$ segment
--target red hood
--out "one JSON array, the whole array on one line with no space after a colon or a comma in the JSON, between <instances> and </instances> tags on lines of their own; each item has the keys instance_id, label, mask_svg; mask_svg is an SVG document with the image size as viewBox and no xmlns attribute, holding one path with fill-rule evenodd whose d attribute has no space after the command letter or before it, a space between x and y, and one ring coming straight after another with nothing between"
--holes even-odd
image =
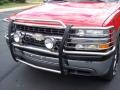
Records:
<instances>
[{"instance_id":1,"label":"red hood","mask_svg":"<svg viewBox=\"0 0 120 90\"><path fill-rule=\"evenodd\" d=\"M62 3L51 3L45 4L41 6L36 7L32 9L24 11L16 15L17 20L18 19L22 18L33 19L37 19L54 20L60 20L66 24L68 25L72 25L71 24L75 26L102 26L102 25L107 18L115 11L116 11L117 7L117 3L77 3L66 2Z\"/></svg>"}]
</instances>

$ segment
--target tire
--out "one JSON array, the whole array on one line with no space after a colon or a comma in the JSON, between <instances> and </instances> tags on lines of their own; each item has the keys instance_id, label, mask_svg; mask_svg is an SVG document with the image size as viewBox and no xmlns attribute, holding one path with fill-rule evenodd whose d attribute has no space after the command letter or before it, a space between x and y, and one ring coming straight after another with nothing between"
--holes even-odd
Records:
<instances>
[{"instance_id":1,"label":"tire","mask_svg":"<svg viewBox=\"0 0 120 90\"><path fill-rule=\"evenodd\" d=\"M102 77L104 80L111 81L114 77L116 75L118 63L119 57L119 39L118 42L116 46L117 47L113 58L113 62L108 72L103 76Z\"/></svg>"}]
</instances>

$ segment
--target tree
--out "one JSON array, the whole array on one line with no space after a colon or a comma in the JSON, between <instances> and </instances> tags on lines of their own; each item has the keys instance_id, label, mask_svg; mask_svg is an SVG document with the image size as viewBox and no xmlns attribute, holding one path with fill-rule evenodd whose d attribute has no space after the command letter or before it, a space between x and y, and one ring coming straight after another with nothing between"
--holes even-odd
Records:
<instances>
[{"instance_id":1,"label":"tree","mask_svg":"<svg viewBox=\"0 0 120 90\"><path fill-rule=\"evenodd\" d=\"M27 1L25 0L0 0L0 5L4 4L5 3L12 2L25 3Z\"/></svg>"},{"instance_id":2,"label":"tree","mask_svg":"<svg viewBox=\"0 0 120 90\"><path fill-rule=\"evenodd\" d=\"M25 0L8 0L12 2L24 3L27 1Z\"/></svg>"},{"instance_id":3,"label":"tree","mask_svg":"<svg viewBox=\"0 0 120 90\"><path fill-rule=\"evenodd\" d=\"M27 1L25 0L14 0L17 2L21 3L25 3Z\"/></svg>"},{"instance_id":4,"label":"tree","mask_svg":"<svg viewBox=\"0 0 120 90\"><path fill-rule=\"evenodd\" d=\"M8 0L0 0L0 5L1 5L8 2Z\"/></svg>"}]
</instances>

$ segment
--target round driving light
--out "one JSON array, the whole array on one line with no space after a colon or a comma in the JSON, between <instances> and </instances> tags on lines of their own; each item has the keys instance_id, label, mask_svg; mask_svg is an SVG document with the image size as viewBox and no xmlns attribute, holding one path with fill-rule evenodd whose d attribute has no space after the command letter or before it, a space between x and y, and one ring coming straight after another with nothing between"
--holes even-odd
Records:
<instances>
[{"instance_id":1,"label":"round driving light","mask_svg":"<svg viewBox=\"0 0 120 90\"><path fill-rule=\"evenodd\" d=\"M21 33L20 32L16 32L14 35L14 41L18 43L19 42L21 41Z\"/></svg>"},{"instance_id":2,"label":"round driving light","mask_svg":"<svg viewBox=\"0 0 120 90\"><path fill-rule=\"evenodd\" d=\"M51 49L53 48L55 43L55 39L53 38L46 38L45 40L45 44L46 48Z\"/></svg>"}]
</instances>

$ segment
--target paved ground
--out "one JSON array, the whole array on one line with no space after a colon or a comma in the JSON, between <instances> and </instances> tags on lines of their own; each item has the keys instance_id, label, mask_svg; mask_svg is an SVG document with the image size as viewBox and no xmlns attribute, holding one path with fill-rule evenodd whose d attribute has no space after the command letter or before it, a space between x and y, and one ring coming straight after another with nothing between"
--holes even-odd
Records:
<instances>
[{"instance_id":1,"label":"paved ground","mask_svg":"<svg viewBox=\"0 0 120 90\"><path fill-rule=\"evenodd\" d=\"M14 12L7 12L3 13L0 13L0 90L120 90L120 69L118 69L118 72L116 77L110 82L106 82L96 78L97 77L92 77L74 76L69 76L61 77L60 75L43 71L35 69L34 69L23 64L18 63L14 62L12 58L11 57L10 53L6 44L4 36L7 31L7 23L3 22L2 19L8 16Z\"/></svg>"}]
</instances>

